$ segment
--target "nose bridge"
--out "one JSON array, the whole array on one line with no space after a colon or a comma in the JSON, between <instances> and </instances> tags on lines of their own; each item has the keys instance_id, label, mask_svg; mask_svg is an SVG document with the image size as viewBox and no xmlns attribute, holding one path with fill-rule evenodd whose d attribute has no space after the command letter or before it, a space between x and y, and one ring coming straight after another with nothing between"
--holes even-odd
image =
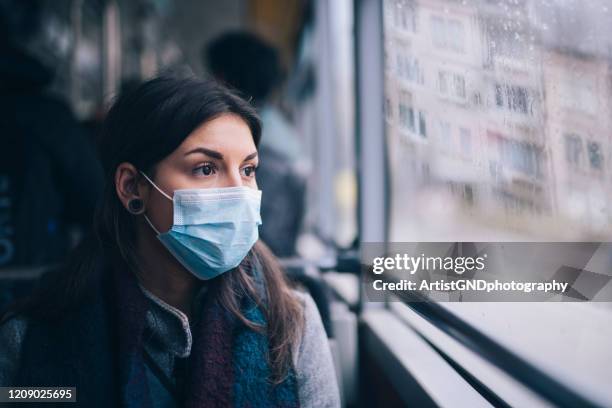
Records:
<instances>
[{"instance_id":1,"label":"nose bridge","mask_svg":"<svg viewBox=\"0 0 612 408\"><path fill-rule=\"evenodd\" d=\"M243 183L242 178L240 172L240 167L237 165L233 165L227 170L225 179L223 182L223 187L240 187Z\"/></svg>"}]
</instances>

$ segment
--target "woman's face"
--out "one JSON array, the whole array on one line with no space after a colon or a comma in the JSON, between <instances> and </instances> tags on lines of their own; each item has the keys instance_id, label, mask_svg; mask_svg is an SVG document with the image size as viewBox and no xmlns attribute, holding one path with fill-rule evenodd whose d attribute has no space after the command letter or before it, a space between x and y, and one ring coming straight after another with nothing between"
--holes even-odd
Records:
<instances>
[{"instance_id":1,"label":"woman's face","mask_svg":"<svg viewBox=\"0 0 612 408\"><path fill-rule=\"evenodd\" d=\"M233 187L244 186L256 189L255 170L258 165L257 150L249 127L238 115L225 114L199 126L190 134L176 150L156 165L153 180L157 186L171 198L174 191L180 189ZM169 231L173 222L173 203L141 177L138 187L138 191L144 201L146 214L157 229L161 232Z\"/></svg>"}]
</instances>

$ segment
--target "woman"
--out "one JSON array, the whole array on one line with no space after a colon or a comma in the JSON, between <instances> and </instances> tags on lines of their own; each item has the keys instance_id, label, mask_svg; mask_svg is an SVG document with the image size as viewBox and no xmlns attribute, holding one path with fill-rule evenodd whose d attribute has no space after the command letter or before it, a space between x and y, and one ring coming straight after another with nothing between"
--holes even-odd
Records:
<instances>
[{"instance_id":1,"label":"woman","mask_svg":"<svg viewBox=\"0 0 612 408\"><path fill-rule=\"evenodd\" d=\"M84 406L181 406L196 407L339 406L338 389L325 333L311 296L289 288L271 253L258 240L260 194L256 185L257 149L262 128L253 107L220 85L192 79L156 78L119 97L108 114L101 153L107 181L103 200L99 206L94 226L95 236L84 242L64 269L46 275L35 295L5 315L0 330L0 386L76 386L77 402Z\"/></svg>"}]
</instances>

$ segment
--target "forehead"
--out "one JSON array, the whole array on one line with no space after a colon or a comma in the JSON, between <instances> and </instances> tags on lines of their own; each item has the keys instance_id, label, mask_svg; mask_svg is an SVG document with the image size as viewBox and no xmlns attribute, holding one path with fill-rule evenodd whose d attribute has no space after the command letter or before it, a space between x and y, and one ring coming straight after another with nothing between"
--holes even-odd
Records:
<instances>
[{"instance_id":1,"label":"forehead","mask_svg":"<svg viewBox=\"0 0 612 408\"><path fill-rule=\"evenodd\" d=\"M178 149L182 151L200 147L205 147L212 148L216 150L235 150L240 151L247 150L250 152L255 150L255 146L252 134L250 129L246 122L240 117L234 114L224 114L204 123L195 129L183 142Z\"/></svg>"}]
</instances>

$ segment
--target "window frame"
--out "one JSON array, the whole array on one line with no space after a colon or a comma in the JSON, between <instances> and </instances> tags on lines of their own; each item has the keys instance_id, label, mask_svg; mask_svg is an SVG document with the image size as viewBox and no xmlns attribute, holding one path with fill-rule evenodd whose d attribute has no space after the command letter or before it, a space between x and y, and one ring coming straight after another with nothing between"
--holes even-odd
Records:
<instances>
[{"instance_id":1,"label":"window frame","mask_svg":"<svg viewBox=\"0 0 612 408\"><path fill-rule=\"evenodd\" d=\"M359 172L359 226L361 242L382 242L388 245L390 214L390 169L388 165L388 144L385 125L386 121L384 111L386 86L385 82L383 52L384 44L383 11L382 0L355 0L356 18L356 86L357 90L356 133L359 159L369 162L368 173ZM417 297L412 293L405 293L402 302L424 322L431 324L455 342L468 349L532 392L547 401L559 406L597 406L598 404L585 395L569 387L550 374L503 345L487 334L454 313L448 305ZM381 307L394 314L389 300L382 305L365 303L362 284L360 290L360 310L377 309ZM533 104L530 97L532 90L525 89L525 113L517 110L517 114L533 115ZM507 109L510 105L508 92L504 91L502 108ZM470 376L469 367L458 365L457 370L464 370L463 375ZM433 131L439 130L434 120ZM454 144L451 125L450 139ZM412 105L413 113L417 111Z\"/></svg>"}]
</instances>

